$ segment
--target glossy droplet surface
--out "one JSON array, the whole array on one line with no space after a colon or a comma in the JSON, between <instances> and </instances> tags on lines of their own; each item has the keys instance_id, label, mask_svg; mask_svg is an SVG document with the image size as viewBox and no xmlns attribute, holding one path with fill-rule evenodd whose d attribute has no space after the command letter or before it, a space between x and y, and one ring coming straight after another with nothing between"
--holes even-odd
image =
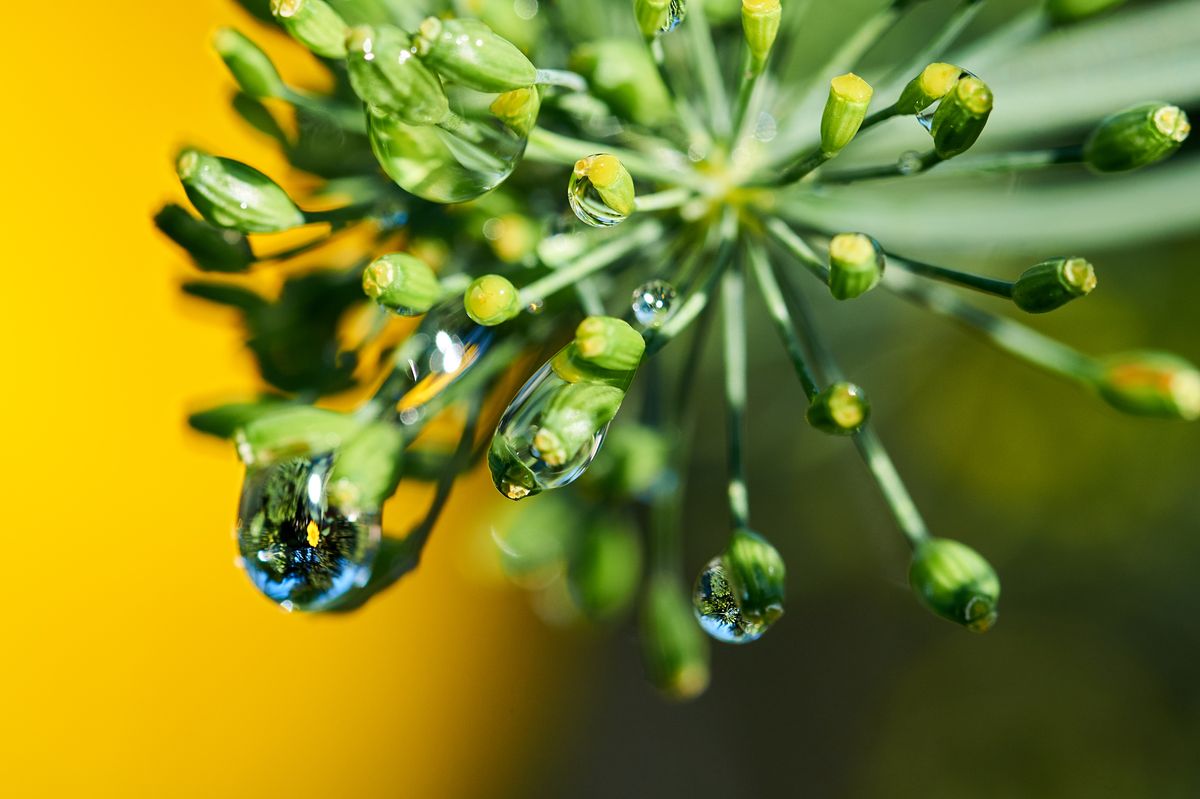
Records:
<instances>
[{"instance_id":1,"label":"glossy droplet surface","mask_svg":"<svg viewBox=\"0 0 1200 799\"><path fill-rule=\"evenodd\" d=\"M568 201L573 212L580 221L592 227L611 227L625 220L628 215L612 207L603 197L587 175L573 171L568 186Z\"/></svg>"},{"instance_id":2,"label":"glossy droplet surface","mask_svg":"<svg viewBox=\"0 0 1200 799\"><path fill-rule=\"evenodd\" d=\"M940 104L941 100L939 99L915 115L915 119L920 126L928 132L932 133L933 118ZM978 77L966 70L961 70L959 77Z\"/></svg>"},{"instance_id":3,"label":"glossy droplet surface","mask_svg":"<svg viewBox=\"0 0 1200 799\"><path fill-rule=\"evenodd\" d=\"M454 298L431 309L415 332L401 346L397 359L402 366L396 378L403 383L396 387L397 407L402 423L411 424L423 417L422 409L464 375L487 352L495 338L495 330L475 323L467 315L461 299Z\"/></svg>"},{"instance_id":4,"label":"glossy droplet surface","mask_svg":"<svg viewBox=\"0 0 1200 799\"><path fill-rule=\"evenodd\" d=\"M897 164L899 171L903 174L907 175L920 171L922 163L922 159L920 153L911 150L903 153L899 156Z\"/></svg>"},{"instance_id":5,"label":"glossy droplet surface","mask_svg":"<svg viewBox=\"0 0 1200 799\"><path fill-rule=\"evenodd\" d=\"M535 444L541 425L542 415L558 393L570 388L572 384L557 375L550 363L546 363L528 380L505 411L497 427L488 456L488 462L496 488L509 499L518 500L545 490L569 485L583 473L595 457L607 433L607 423L592 434L587 442L566 458L548 463Z\"/></svg>"},{"instance_id":6,"label":"glossy droplet surface","mask_svg":"<svg viewBox=\"0 0 1200 799\"><path fill-rule=\"evenodd\" d=\"M385 172L402 188L414 195L438 203L457 203L475 199L499 185L510 175L524 153L540 101L536 89L523 90L525 99L520 118L509 114L512 105L497 105L504 95L486 94L447 83L445 87L452 115L440 125L416 126L405 124L377 109L368 112L369 136L373 152Z\"/></svg>"},{"instance_id":7,"label":"glossy droplet surface","mask_svg":"<svg viewBox=\"0 0 1200 799\"><path fill-rule=\"evenodd\" d=\"M718 556L710 561L697 579L693 593L693 606L696 617L703 630L714 639L726 643L746 643L754 641L762 636L781 612L768 615L744 611L730 577L730 569L724 556Z\"/></svg>"},{"instance_id":8,"label":"glossy droplet surface","mask_svg":"<svg viewBox=\"0 0 1200 799\"><path fill-rule=\"evenodd\" d=\"M674 30L685 19L687 8L687 4L686 0L671 0L668 9L667 17L663 25L660 30L661 33L668 33Z\"/></svg>"},{"instance_id":9,"label":"glossy droplet surface","mask_svg":"<svg viewBox=\"0 0 1200 799\"><path fill-rule=\"evenodd\" d=\"M368 581L381 537L379 509L357 507L345 490L328 480L335 456L327 455L288 458L248 469L239 506L236 536L243 566L251 581L264 595L289 610L321 610Z\"/></svg>"},{"instance_id":10,"label":"glossy droplet surface","mask_svg":"<svg viewBox=\"0 0 1200 799\"><path fill-rule=\"evenodd\" d=\"M668 282L661 280L652 280L635 289L632 296L631 308L635 318L641 325L651 328L656 328L662 325L670 315L677 294L675 288Z\"/></svg>"}]
</instances>

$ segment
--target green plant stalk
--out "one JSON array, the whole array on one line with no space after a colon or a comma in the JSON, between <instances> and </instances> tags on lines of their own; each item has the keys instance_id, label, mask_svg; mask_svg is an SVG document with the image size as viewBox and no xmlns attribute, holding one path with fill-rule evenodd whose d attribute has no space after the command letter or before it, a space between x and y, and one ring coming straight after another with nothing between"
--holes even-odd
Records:
<instances>
[{"instance_id":1,"label":"green plant stalk","mask_svg":"<svg viewBox=\"0 0 1200 799\"><path fill-rule=\"evenodd\" d=\"M820 280L823 284L828 285L829 275L829 266L817 256L802 238L795 234L787 224L781 219L773 217L766 224L766 230L788 253Z\"/></svg>"},{"instance_id":2,"label":"green plant stalk","mask_svg":"<svg viewBox=\"0 0 1200 799\"><path fill-rule=\"evenodd\" d=\"M765 248L761 241L751 239L747 244L747 258L755 277L756 283L775 328L783 343L807 398L811 403L821 391L815 376L808 363L803 344L796 332L779 284L776 279Z\"/></svg>"},{"instance_id":3,"label":"green plant stalk","mask_svg":"<svg viewBox=\"0 0 1200 799\"><path fill-rule=\"evenodd\" d=\"M1011 299L1014 283L1010 281L977 275L901 257L888 253L887 257L889 265L895 266L916 275L948 283L1005 299Z\"/></svg>"},{"instance_id":4,"label":"green plant stalk","mask_svg":"<svg viewBox=\"0 0 1200 799\"><path fill-rule=\"evenodd\" d=\"M535 127L530 136L525 158L530 161L561 165L565 162L572 164L581 158L600 153L615 155L632 175L662 183L687 186L701 192L707 192L710 188L709 182L690 169L674 169L666 167L640 152L572 138L551 132L541 127ZM672 153L682 159L682 154Z\"/></svg>"},{"instance_id":5,"label":"green plant stalk","mask_svg":"<svg viewBox=\"0 0 1200 799\"><path fill-rule=\"evenodd\" d=\"M554 69L537 69L536 85L564 88L574 92L583 93L589 91L588 81L582 76L568 70Z\"/></svg>"},{"instance_id":6,"label":"green plant stalk","mask_svg":"<svg viewBox=\"0 0 1200 799\"><path fill-rule=\"evenodd\" d=\"M744 287L744 275L740 264L725 271L722 280L722 310L725 371L725 393L727 416L728 476L728 496L731 519L734 529L749 529L749 507L744 446L745 430L745 409L747 394L747 360Z\"/></svg>"},{"instance_id":7,"label":"green plant stalk","mask_svg":"<svg viewBox=\"0 0 1200 799\"><path fill-rule=\"evenodd\" d=\"M928 39L926 45L922 48L904 65L894 70L885 82L906 81L920 72L928 63L939 60L975 18L984 6L984 0L964 0L936 34Z\"/></svg>"},{"instance_id":8,"label":"green plant stalk","mask_svg":"<svg viewBox=\"0 0 1200 799\"><path fill-rule=\"evenodd\" d=\"M694 57L714 136L719 140L727 139L731 132L729 100L725 88L723 71L718 58L708 21L702 3L691 3L688 16L682 26L687 29L691 46L689 50Z\"/></svg>"},{"instance_id":9,"label":"green plant stalk","mask_svg":"<svg viewBox=\"0 0 1200 799\"><path fill-rule=\"evenodd\" d=\"M622 258L640 247L644 247L661 238L663 227L658 221L648 220L635 226L624 235L601 244L570 263L525 286L520 290L519 303L525 306L544 300L548 297Z\"/></svg>"}]
</instances>

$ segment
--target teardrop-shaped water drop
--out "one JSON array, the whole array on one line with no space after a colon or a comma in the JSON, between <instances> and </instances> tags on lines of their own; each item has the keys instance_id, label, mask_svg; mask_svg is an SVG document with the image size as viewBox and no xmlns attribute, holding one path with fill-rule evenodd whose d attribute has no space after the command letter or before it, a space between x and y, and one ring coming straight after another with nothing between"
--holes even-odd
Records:
<instances>
[{"instance_id":1,"label":"teardrop-shaped water drop","mask_svg":"<svg viewBox=\"0 0 1200 799\"><path fill-rule=\"evenodd\" d=\"M402 344L396 358L397 370L378 394L388 402L395 402L402 422L411 425L423 417L422 408L459 380L487 351L495 340L495 329L475 324L466 313L461 298L456 297L436 306L427 313L417 330Z\"/></svg>"},{"instance_id":2,"label":"teardrop-shaped water drop","mask_svg":"<svg viewBox=\"0 0 1200 799\"><path fill-rule=\"evenodd\" d=\"M665 322L671 313L673 304L676 297L676 289L669 283L662 280L651 280L635 289L632 296L631 309L637 321L642 325L649 328L658 328Z\"/></svg>"},{"instance_id":3,"label":"teardrop-shaped water drop","mask_svg":"<svg viewBox=\"0 0 1200 799\"><path fill-rule=\"evenodd\" d=\"M317 456L292 457L248 469L239 506L236 536L244 568L253 583L265 595L287 609L311 611L324 609L369 579L381 537L379 508L358 507L351 494L329 481L335 455L328 453Z\"/></svg>"},{"instance_id":4,"label":"teardrop-shaped water drop","mask_svg":"<svg viewBox=\"0 0 1200 799\"><path fill-rule=\"evenodd\" d=\"M628 216L605 200L600 191L588 176L576 170L572 172L568 186L568 199L571 209L579 220L592 227L611 227L625 220Z\"/></svg>"},{"instance_id":5,"label":"teardrop-shaped water drop","mask_svg":"<svg viewBox=\"0 0 1200 799\"><path fill-rule=\"evenodd\" d=\"M488 455L489 466L496 488L508 498L518 500L545 490L565 486L577 479L592 462L602 443L624 392L611 386L586 382L568 382L555 371L553 359L541 367L526 383L509 405L498 424Z\"/></svg>"},{"instance_id":6,"label":"teardrop-shaped water drop","mask_svg":"<svg viewBox=\"0 0 1200 799\"><path fill-rule=\"evenodd\" d=\"M731 570L724 556L718 556L710 561L697 579L693 593L693 606L696 617L704 631L716 640L726 643L747 643L759 639L782 612L762 614L744 610L731 579Z\"/></svg>"},{"instance_id":7,"label":"teardrop-shaped water drop","mask_svg":"<svg viewBox=\"0 0 1200 799\"><path fill-rule=\"evenodd\" d=\"M379 109L370 109L368 115L369 136L373 152L384 170L399 186L414 195L439 203L456 203L471 200L491 190L507 179L523 155L540 107L540 97L536 88L528 87L501 94L486 94L448 83L445 87L452 113L439 125L414 126L403 123Z\"/></svg>"},{"instance_id":8,"label":"teardrop-shaped water drop","mask_svg":"<svg viewBox=\"0 0 1200 799\"><path fill-rule=\"evenodd\" d=\"M913 174L921 170L922 164L922 158L920 153L911 150L903 153L899 156L897 163L897 167L901 174L906 175Z\"/></svg>"}]
</instances>

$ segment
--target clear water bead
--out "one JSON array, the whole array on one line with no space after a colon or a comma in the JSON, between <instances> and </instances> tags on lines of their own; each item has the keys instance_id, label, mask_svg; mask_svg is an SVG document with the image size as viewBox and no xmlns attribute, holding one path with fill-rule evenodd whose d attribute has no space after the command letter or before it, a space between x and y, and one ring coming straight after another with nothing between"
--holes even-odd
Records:
<instances>
[{"instance_id":1,"label":"clear water bead","mask_svg":"<svg viewBox=\"0 0 1200 799\"><path fill-rule=\"evenodd\" d=\"M568 198L569 204L576 217L582 222L592 227L612 227L625 220L628 215L614 208L606 201L588 176L577 171L573 171L568 184Z\"/></svg>"},{"instance_id":2,"label":"clear water bead","mask_svg":"<svg viewBox=\"0 0 1200 799\"><path fill-rule=\"evenodd\" d=\"M660 29L660 33L668 33L674 30L685 19L687 8L687 4L686 0L670 0L667 16L665 21Z\"/></svg>"},{"instance_id":3,"label":"clear water bead","mask_svg":"<svg viewBox=\"0 0 1200 799\"><path fill-rule=\"evenodd\" d=\"M724 643L747 643L757 640L765 633L778 614L768 616L744 611L730 578L730 568L724 556L718 556L709 562L697 579L693 593L693 606L696 617L703 630L713 638Z\"/></svg>"},{"instance_id":4,"label":"clear water bead","mask_svg":"<svg viewBox=\"0 0 1200 799\"><path fill-rule=\"evenodd\" d=\"M897 163L900 173L906 175L913 174L921 170L922 160L920 153L910 150L901 154Z\"/></svg>"},{"instance_id":5,"label":"clear water bead","mask_svg":"<svg viewBox=\"0 0 1200 799\"><path fill-rule=\"evenodd\" d=\"M350 496L341 496L337 486L328 485L334 454L328 453L318 456L289 458L248 469L241 496L236 534L242 566L258 590L288 610L314 611L324 609L369 579L381 537L379 509L357 507Z\"/></svg>"},{"instance_id":6,"label":"clear water bead","mask_svg":"<svg viewBox=\"0 0 1200 799\"><path fill-rule=\"evenodd\" d=\"M631 307L636 320L643 326L651 328L658 328L665 322L671 313L673 304L677 294L675 288L668 282L661 280L653 280L639 286L633 293Z\"/></svg>"}]
</instances>

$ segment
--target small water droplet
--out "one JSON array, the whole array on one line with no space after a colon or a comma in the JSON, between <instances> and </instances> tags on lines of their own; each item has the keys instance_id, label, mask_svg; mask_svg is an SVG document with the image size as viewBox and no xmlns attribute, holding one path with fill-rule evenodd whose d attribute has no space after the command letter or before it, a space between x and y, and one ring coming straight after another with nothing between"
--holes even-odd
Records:
<instances>
[{"instance_id":1,"label":"small water droplet","mask_svg":"<svg viewBox=\"0 0 1200 799\"><path fill-rule=\"evenodd\" d=\"M921 170L922 161L920 153L911 150L902 153L898 160L897 164L901 174L908 175L916 173Z\"/></svg>"},{"instance_id":2,"label":"small water droplet","mask_svg":"<svg viewBox=\"0 0 1200 799\"><path fill-rule=\"evenodd\" d=\"M544 300L540 299L536 299L527 304L526 309L527 312L535 315L539 314L544 310L545 304Z\"/></svg>"},{"instance_id":3,"label":"small water droplet","mask_svg":"<svg viewBox=\"0 0 1200 799\"><path fill-rule=\"evenodd\" d=\"M592 227L610 227L618 224L626 219L627 215L612 207L604 198L588 176L576 170L572 172L568 186L568 199L571 209L579 220Z\"/></svg>"},{"instance_id":4,"label":"small water droplet","mask_svg":"<svg viewBox=\"0 0 1200 799\"><path fill-rule=\"evenodd\" d=\"M638 322L644 326L652 328L658 328L664 323L671 313L673 303L677 295L675 288L668 282L661 280L652 280L635 289L632 296L631 309Z\"/></svg>"},{"instance_id":5,"label":"small water droplet","mask_svg":"<svg viewBox=\"0 0 1200 799\"><path fill-rule=\"evenodd\" d=\"M668 33L676 29L686 16L687 6L686 0L670 0L667 17L659 32L662 33Z\"/></svg>"},{"instance_id":6,"label":"small water droplet","mask_svg":"<svg viewBox=\"0 0 1200 799\"><path fill-rule=\"evenodd\" d=\"M513 7L514 14L521 19L528 21L538 14L539 6L538 0L514 0Z\"/></svg>"},{"instance_id":7,"label":"small water droplet","mask_svg":"<svg viewBox=\"0 0 1200 799\"><path fill-rule=\"evenodd\" d=\"M773 620L743 610L729 577L730 571L728 564L723 556L718 556L710 561L697 579L693 594L693 606L697 620L706 633L717 640L726 643L747 643L757 640L766 632Z\"/></svg>"},{"instance_id":8,"label":"small water droplet","mask_svg":"<svg viewBox=\"0 0 1200 799\"><path fill-rule=\"evenodd\" d=\"M754 129L754 138L761 142L769 142L776 138L778 131L778 126L777 121L774 116L766 112L762 112L759 116Z\"/></svg>"},{"instance_id":9,"label":"small water droplet","mask_svg":"<svg viewBox=\"0 0 1200 799\"><path fill-rule=\"evenodd\" d=\"M456 297L436 306L427 313L418 329L401 346L395 362L405 367L397 371L396 379L405 383L397 387L397 409L402 423L413 424L421 418L422 408L461 378L489 349L494 340L494 329L478 325L467 316L461 299Z\"/></svg>"}]
</instances>

